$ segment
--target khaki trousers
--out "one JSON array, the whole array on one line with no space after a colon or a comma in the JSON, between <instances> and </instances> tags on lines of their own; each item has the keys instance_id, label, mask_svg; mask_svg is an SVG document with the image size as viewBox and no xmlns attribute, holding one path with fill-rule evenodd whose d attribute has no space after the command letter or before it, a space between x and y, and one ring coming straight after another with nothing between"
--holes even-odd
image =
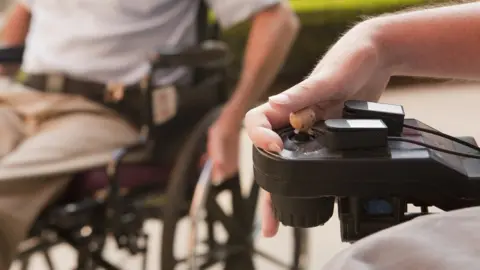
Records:
<instances>
[{"instance_id":1,"label":"khaki trousers","mask_svg":"<svg viewBox=\"0 0 480 270\"><path fill-rule=\"evenodd\" d=\"M95 166L106 164L113 150L136 141L138 137L137 131L111 111L81 97L35 91L5 78L0 78L0 242L0 270L8 269L15 256L18 245L26 236L27 232L41 210L57 195L63 191L70 179L72 173Z\"/></svg>"}]
</instances>

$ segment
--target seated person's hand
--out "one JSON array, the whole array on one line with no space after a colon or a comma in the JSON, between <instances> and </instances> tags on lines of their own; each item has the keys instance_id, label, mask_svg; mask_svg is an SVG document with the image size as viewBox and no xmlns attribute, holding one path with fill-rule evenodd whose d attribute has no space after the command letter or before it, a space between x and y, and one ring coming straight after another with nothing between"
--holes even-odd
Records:
<instances>
[{"instance_id":1,"label":"seated person's hand","mask_svg":"<svg viewBox=\"0 0 480 270\"><path fill-rule=\"evenodd\" d=\"M242 123L240 118L227 105L223 110L219 117L209 129L207 147L209 156L213 161L212 180L217 184L235 175L238 171L238 164L240 133Z\"/></svg>"},{"instance_id":2,"label":"seated person's hand","mask_svg":"<svg viewBox=\"0 0 480 270\"><path fill-rule=\"evenodd\" d=\"M290 113L306 108L314 110L316 120L341 116L344 101L348 99L359 99L373 101L377 101L383 92L389 80L390 75L385 56L375 41L373 27L366 21L351 29L332 47L306 79L280 94L270 97L269 101L249 111L246 116L245 123L247 132L254 145L267 151L280 152L283 148L282 140L272 129L280 128L288 125ZM262 229L264 236L271 237L275 235L278 229L278 222L272 214L270 193L263 197L263 216Z\"/></svg>"}]
</instances>

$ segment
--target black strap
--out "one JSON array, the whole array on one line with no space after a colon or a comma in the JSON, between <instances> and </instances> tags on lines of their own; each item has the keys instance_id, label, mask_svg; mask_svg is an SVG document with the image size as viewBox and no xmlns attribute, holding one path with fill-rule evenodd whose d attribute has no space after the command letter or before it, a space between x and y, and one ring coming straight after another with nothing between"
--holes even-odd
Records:
<instances>
[{"instance_id":1,"label":"black strap","mask_svg":"<svg viewBox=\"0 0 480 270\"><path fill-rule=\"evenodd\" d=\"M198 44L206 40L211 39L217 40L220 39L220 33L221 33L219 24L216 21L212 24L210 24L209 19L209 8L205 1L206 0L199 0L199 7L197 17L197 38Z\"/></svg>"},{"instance_id":2,"label":"black strap","mask_svg":"<svg viewBox=\"0 0 480 270\"><path fill-rule=\"evenodd\" d=\"M208 39L208 9L207 5L204 0L199 0L199 6L197 18L197 43L199 44L204 41Z\"/></svg>"}]
</instances>

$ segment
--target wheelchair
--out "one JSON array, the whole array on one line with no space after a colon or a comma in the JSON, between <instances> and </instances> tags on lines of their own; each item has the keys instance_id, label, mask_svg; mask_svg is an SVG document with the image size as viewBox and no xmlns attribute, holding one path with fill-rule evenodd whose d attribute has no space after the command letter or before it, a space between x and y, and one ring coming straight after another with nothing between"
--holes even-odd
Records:
<instances>
[{"instance_id":1,"label":"wheelchair","mask_svg":"<svg viewBox=\"0 0 480 270\"><path fill-rule=\"evenodd\" d=\"M182 49L160 49L151 61L151 71L145 81L141 116L143 123L140 136L137 143L115 151L108 166L78 172L63 195L46 207L30 230L29 237L21 245L16 259L22 269L28 269L33 255L42 254L50 270L56 269L51 258L51 250L59 244L67 244L77 252L77 269L122 269L106 258L104 254L107 239L113 239L117 249L142 258L142 269L147 269L149 245L149 236L143 227L148 220L158 220L163 223L160 244L160 262L161 269L193 268L204 269L223 263L225 269L254 269L253 255L257 255L288 269L303 269L307 256L306 230L293 228L293 241L291 257L287 263L257 249L254 244L256 232L255 219L259 188L254 182L247 194L242 193L239 174L218 185L212 185L208 178L209 162L202 162L206 148L207 131L221 110L221 105L227 98L228 79L227 70L231 57L227 46L220 39L217 24L208 24L208 10L202 1L199 11L198 45ZM155 108L153 104L155 89L151 82L155 71L182 66L192 68L194 75L194 87L188 90L177 87L177 114L167 122L157 125L153 118ZM174 251L178 239L176 235L180 220L191 220L192 228L186 240L189 251L185 257L179 257ZM0 62L6 64L21 63L24 48L20 46L0 49ZM226 192L231 195L231 214L222 209L216 198ZM221 224L227 233L227 239L222 242L215 238L217 224ZM191 241L198 238L199 225L206 225L206 239Z\"/></svg>"}]
</instances>

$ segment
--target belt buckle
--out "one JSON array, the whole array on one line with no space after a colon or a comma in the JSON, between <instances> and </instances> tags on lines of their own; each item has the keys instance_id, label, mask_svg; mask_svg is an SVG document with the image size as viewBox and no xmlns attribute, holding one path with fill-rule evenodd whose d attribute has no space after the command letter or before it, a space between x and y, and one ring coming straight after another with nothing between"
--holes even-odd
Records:
<instances>
[{"instance_id":1,"label":"belt buckle","mask_svg":"<svg viewBox=\"0 0 480 270\"><path fill-rule=\"evenodd\" d=\"M122 83L113 82L109 82L106 86L106 90L104 96L104 101L107 102L115 102L115 103L123 99L125 91L126 86Z\"/></svg>"},{"instance_id":2,"label":"belt buckle","mask_svg":"<svg viewBox=\"0 0 480 270\"><path fill-rule=\"evenodd\" d=\"M45 90L48 92L52 92L59 93L63 91L65 86L65 81L66 81L65 77L61 74L47 74L45 80L46 78L45 85Z\"/></svg>"}]
</instances>

